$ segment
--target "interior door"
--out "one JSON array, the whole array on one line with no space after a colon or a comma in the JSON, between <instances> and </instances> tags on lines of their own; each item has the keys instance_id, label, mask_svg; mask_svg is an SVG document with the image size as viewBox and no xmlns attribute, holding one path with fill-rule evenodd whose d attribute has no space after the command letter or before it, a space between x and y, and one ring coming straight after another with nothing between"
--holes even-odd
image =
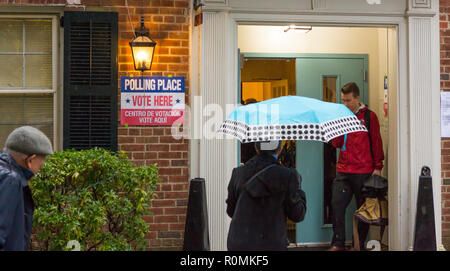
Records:
<instances>
[{"instance_id":1,"label":"interior door","mask_svg":"<svg viewBox=\"0 0 450 271\"><path fill-rule=\"evenodd\" d=\"M302 177L302 189L306 192L307 202L307 212L304 221L297 225L297 243L309 244L330 243L332 236L331 211L330 207L331 197L331 184L335 176L336 164L339 151L328 145L320 142L308 141L297 141L296 158L296 166ZM360 89L361 102L368 103L368 82L365 74L368 74L367 67L367 55L326 55L320 56L300 57L296 59L297 95L309 97L332 102L341 102L340 88L348 82L355 82ZM352 232L352 215L355 210L355 200L353 199L346 212L346 240L351 240Z\"/></svg>"}]
</instances>

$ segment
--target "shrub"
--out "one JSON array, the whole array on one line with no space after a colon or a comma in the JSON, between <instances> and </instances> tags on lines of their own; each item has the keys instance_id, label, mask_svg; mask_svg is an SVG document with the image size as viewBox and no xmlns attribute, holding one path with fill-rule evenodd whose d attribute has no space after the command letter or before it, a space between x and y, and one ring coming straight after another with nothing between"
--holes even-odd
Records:
<instances>
[{"instance_id":1,"label":"shrub","mask_svg":"<svg viewBox=\"0 0 450 271\"><path fill-rule=\"evenodd\" d=\"M158 170L156 165L137 167L129 161L124 152L113 153L104 149L97 148L83 151L69 150L58 152L48 158L44 166L30 183L31 188L36 207L33 220L33 246L37 245L39 250L72 250L66 247L70 240L79 241L81 250L143 250L146 246L144 238L149 229L143 218L144 215L151 215L148 211L150 200L155 197L154 190L159 179Z\"/></svg>"}]
</instances>

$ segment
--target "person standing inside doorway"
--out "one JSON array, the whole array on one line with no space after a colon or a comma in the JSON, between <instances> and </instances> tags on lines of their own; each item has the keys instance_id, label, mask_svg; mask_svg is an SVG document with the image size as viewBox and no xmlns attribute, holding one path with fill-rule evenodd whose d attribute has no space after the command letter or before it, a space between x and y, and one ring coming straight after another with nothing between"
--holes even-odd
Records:
<instances>
[{"instance_id":1,"label":"person standing inside doorway","mask_svg":"<svg viewBox=\"0 0 450 271\"><path fill-rule=\"evenodd\" d=\"M341 149L337 165L337 174L332 186L332 198L331 202L332 210L333 237L329 251L338 251L345 250L345 215L346 209L355 194L357 209L364 203L364 199L361 193L364 181L373 174L380 175L383 165L384 155L379 123L378 119L375 113L369 110L367 106L359 102L360 92L356 83L350 82L343 86L341 90L342 101L346 107L350 109L365 126L369 128L369 133L365 132L357 132L344 135L334 139L331 142L334 147ZM368 234L369 224L359 222L358 229L360 244L360 248L365 248L364 244ZM370 123L365 123L367 119Z\"/></svg>"}]
</instances>

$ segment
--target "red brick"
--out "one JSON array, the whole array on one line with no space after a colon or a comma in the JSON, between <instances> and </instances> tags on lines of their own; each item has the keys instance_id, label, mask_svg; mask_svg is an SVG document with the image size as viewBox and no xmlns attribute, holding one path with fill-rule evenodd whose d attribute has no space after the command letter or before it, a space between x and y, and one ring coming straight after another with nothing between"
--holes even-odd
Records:
<instances>
[{"instance_id":1,"label":"red brick","mask_svg":"<svg viewBox=\"0 0 450 271\"><path fill-rule=\"evenodd\" d=\"M158 16L153 16L153 22L163 22L163 16L157 15Z\"/></svg>"},{"instance_id":2,"label":"red brick","mask_svg":"<svg viewBox=\"0 0 450 271\"><path fill-rule=\"evenodd\" d=\"M183 183L188 182L188 177L186 176L169 176L168 181L171 183Z\"/></svg>"},{"instance_id":3,"label":"red brick","mask_svg":"<svg viewBox=\"0 0 450 271\"><path fill-rule=\"evenodd\" d=\"M150 239L156 239L157 237L157 232L150 232L152 231L148 232L145 236L145 238Z\"/></svg>"},{"instance_id":4,"label":"red brick","mask_svg":"<svg viewBox=\"0 0 450 271\"><path fill-rule=\"evenodd\" d=\"M118 131L118 148L123 151L135 165L140 165L157 163L161 176L161 182L158 186L157 199L152 200L150 211L154 215L146 215L142 218L150 225L151 229L145 236L148 241L148 249L156 249L167 246L172 249L182 248L186 215L186 210L189 184L188 180L189 149L188 140L177 140L172 137L170 128L158 127L127 127L119 126ZM141 15L145 20L145 25L150 31L150 36L158 43L151 72L146 72L144 76L182 76L186 78L186 95L189 96L189 67L190 25L189 16L190 0L150 0L143 5L142 0L128 0L128 9L125 5L125 0L82 0L82 7L65 7L65 10L83 11L86 7L97 9L101 6L104 11L113 11L119 13L118 84L121 76L141 76L140 72L134 70L129 42L134 37L133 28L138 28ZM441 39L443 51L440 57L450 61L450 34L446 31L448 27L448 22L442 21L441 26L443 31ZM21 5L42 5L67 4L65 0L21 0ZM441 73L450 73L450 64L441 68ZM442 13L439 18L447 20L447 13ZM120 87L117 91L120 106ZM158 234L164 237L163 241L158 239ZM442 89L450 89L443 83ZM174 215L163 215L165 211ZM4 5L7 0L0 0ZM131 16L132 25L128 22ZM450 11L443 7L444 12ZM189 104L188 96L185 103ZM443 171L443 177L447 172Z\"/></svg>"},{"instance_id":5,"label":"red brick","mask_svg":"<svg viewBox=\"0 0 450 271\"><path fill-rule=\"evenodd\" d=\"M185 15L187 13L186 9L180 8L160 8L160 13L162 14L166 14L181 15Z\"/></svg>"},{"instance_id":6,"label":"red brick","mask_svg":"<svg viewBox=\"0 0 450 271\"><path fill-rule=\"evenodd\" d=\"M176 139L171 136L161 136L160 139L160 143L182 143L182 140L180 139Z\"/></svg>"},{"instance_id":7,"label":"red brick","mask_svg":"<svg viewBox=\"0 0 450 271\"><path fill-rule=\"evenodd\" d=\"M131 143L135 143L135 139L134 137L124 136L119 136L118 139L118 144Z\"/></svg>"},{"instance_id":8,"label":"red brick","mask_svg":"<svg viewBox=\"0 0 450 271\"><path fill-rule=\"evenodd\" d=\"M165 195L166 198L171 199L175 199L188 198L188 192L166 192Z\"/></svg>"},{"instance_id":9,"label":"red brick","mask_svg":"<svg viewBox=\"0 0 450 271\"><path fill-rule=\"evenodd\" d=\"M133 128L129 128L128 131L129 135L140 135L140 129Z\"/></svg>"},{"instance_id":10,"label":"red brick","mask_svg":"<svg viewBox=\"0 0 450 271\"><path fill-rule=\"evenodd\" d=\"M178 24L160 24L159 26L159 30L162 31L181 31L183 30L182 25Z\"/></svg>"},{"instance_id":11,"label":"red brick","mask_svg":"<svg viewBox=\"0 0 450 271\"><path fill-rule=\"evenodd\" d=\"M143 159L144 157L144 153L142 152L134 152L133 155L133 159L138 160Z\"/></svg>"},{"instance_id":12,"label":"red brick","mask_svg":"<svg viewBox=\"0 0 450 271\"><path fill-rule=\"evenodd\" d=\"M170 165L170 161L168 160L162 160L158 159L160 160L146 160L146 165L155 164L156 164L158 168L169 167Z\"/></svg>"},{"instance_id":13,"label":"red brick","mask_svg":"<svg viewBox=\"0 0 450 271\"><path fill-rule=\"evenodd\" d=\"M128 129L123 128L119 128L118 130L118 134L119 136L122 135L128 135Z\"/></svg>"},{"instance_id":14,"label":"red brick","mask_svg":"<svg viewBox=\"0 0 450 271\"><path fill-rule=\"evenodd\" d=\"M147 136L145 137L136 137L136 143L157 143L159 142L159 138L154 136L150 137L151 136Z\"/></svg>"},{"instance_id":15,"label":"red brick","mask_svg":"<svg viewBox=\"0 0 450 271\"><path fill-rule=\"evenodd\" d=\"M162 168L159 170L159 174L162 175L181 175L181 169L179 168Z\"/></svg>"},{"instance_id":16,"label":"red brick","mask_svg":"<svg viewBox=\"0 0 450 271\"><path fill-rule=\"evenodd\" d=\"M178 222L178 216L174 215L166 215L164 216L156 216L154 220L156 224L157 223L174 223Z\"/></svg>"},{"instance_id":17,"label":"red brick","mask_svg":"<svg viewBox=\"0 0 450 271\"><path fill-rule=\"evenodd\" d=\"M144 214L143 219L146 223L153 223L154 219L154 216L145 215Z\"/></svg>"},{"instance_id":18,"label":"red brick","mask_svg":"<svg viewBox=\"0 0 450 271\"><path fill-rule=\"evenodd\" d=\"M174 184L173 187L173 191L188 191L189 187L189 184ZM179 206L178 203L177 206Z\"/></svg>"},{"instance_id":19,"label":"red brick","mask_svg":"<svg viewBox=\"0 0 450 271\"><path fill-rule=\"evenodd\" d=\"M145 129L141 129L141 135L144 136L149 136L153 135L153 129L151 128L143 128Z\"/></svg>"},{"instance_id":20,"label":"red brick","mask_svg":"<svg viewBox=\"0 0 450 271\"><path fill-rule=\"evenodd\" d=\"M169 229L168 224L150 224L150 230L155 231L167 231Z\"/></svg>"},{"instance_id":21,"label":"red brick","mask_svg":"<svg viewBox=\"0 0 450 271\"><path fill-rule=\"evenodd\" d=\"M145 151L145 145L138 145L134 144L132 145L121 145L121 150L126 151Z\"/></svg>"},{"instance_id":22,"label":"red brick","mask_svg":"<svg viewBox=\"0 0 450 271\"><path fill-rule=\"evenodd\" d=\"M171 147L175 145L161 144L147 144L146 147L147 151L151 151L158 152L162 151L167 152L169 151L169 147L170 145L170 150L173 151Z\"/></svg>"},{"instance_id":23,"label":"red brick","mask_svg":"<svg viewBox=\"0 0 450 271\"><path fill-rule=\"evenodd\" d=\"M163 215L163 209L161 208L149 208L149 210L152 214L156 216L157 215Z\"/></svg>"},{"instance_id":24,"label":"red brick","mask_svg":"<svg viewBox=\"0 0 450 271\"><path fill-rule=\"evenodd\" d=\"M170 33L169 34L169 38L172 39L184 39L188 40L189 38L189 33L187 32L172 32Z\"/></svg>"},{"instance_id":25,"label":"red brick","mask_svg":"<svg viewBox=\"0 0 450 271\"><path fill-rule=\"evenodd\" d=\"M158 154L158 158L163 159L170 159L181 158L181 153L179 152L159 152Z\"/></svg>"},{"instance_id":26,"label":"red brick","mask_svg":"<svg viewBox=\"0 0 450 271\"><path fill-rule=\"evenodd\" d=\"M164 22L167 23L174 23L176 19L175 20L175 16L164 16Z\"/></svg>"},{"instance_id":27,"label":"red brick","mask_svg":"<svg viewBox=\"0 0 450 271\"><path fill-rule=\"evenodd\" d=\"M170 146L170 151L188 151L188 147L190 147L186 144L173 144L171 145Z\"/></svg>"},{"instance_id":28,"label":"red brick","mask_svg":"<svg viewBox=\"0 0 450 271\"><path fill-rule=\"evenodd\" d=\"M156 128L154 128L153 133L154 131L154 135L164 135L164 128L158 127Z\"/></svg>"},{"instance_id":29,"label":"red brick","mask_svg":"<svg viewBox=\"0 0 450 271\"><path fill-rule=\"evenodd\" d=\"M188 8L189 6L189 1L176 1L175 3L175 7L177 7Z\"/></svg>"},{"instance_id":30,"label":"red brick","mask_svg":"<svg viewBox=\"0 0 450 271\"><path fill-rule=\"evenodd\" d=\"M174 46L178 47L181 46L181 41L177 40L163 40L160 42L160 46ZM164 59L162 58L160 58L160 62L173 62L171 61L164 61ZM180 59L179 56L178 59Z\"/></svg>"},{"instance_id":31,"label":"red brick","mask_svg":"<svg viewBox=\"0 0 450 271\"><path fill-rule=\"evenodd\" d=\"M186 166L188 165L188 161L186 160L172 160L171 163L172 166L175 167L179 167Z\"/></svg>"},{"instance_id":32,"label":"red brick","mask_svg":"<svg viewBox=\"0 0 450 271\"><path fill-rule=\"evenodd\" d=\"M176 19L176 23L186 23L186 17L177 16Z\"/></svg>"},{"instance_id":33,"label":"red brick","mask_svg":"<svg viewBox=\"0 0 450 271\"><path fill-rule=\"evenodd\" d=\"M446 156L442 156L442 163L450 163L450 156L444 155Z\"/></svg>"},{"instance_id":34,"label":"red brick","mask_svg":"<svg viewBox=\"0 0 450 271\"><path fill-rule=\"evenodd\" d=\"M156 159L157 157L157 153L151 152L146 152L144 156L144 159Z\"/></svg>"},{"instance_id":35,"label":"red brick","mask_svg":"<svg viewBox=\"0 0 450 271\"><path fill-rule=\"evenodd\" d=\"M188 55L189 53L189 49L185 48L171 48L170 50L171 54L178 55ZM450 64L450 60L448 63Z\"/></svg>"},{"instance_id":36,"label":"red brick","mask_svg":"<svg viewBox=\"0 0 450 271\"><path fill-rule=\"evenodd\" d=\"M185 225L184 223L182 224L170 224L169 226L169 230L177 230L184 231L185 229Z\"/></svg>"},{"instance_id":37,"label":"red brick","mask_svg":"<svg viewBox=\"0 0 450 271\"><path fill-rule=\"evenodd\" d=\"M130 162L131 162L136 166L138 167L143 166L145 165L145 161L139 160L130 160Z\"/></svg>"},{"instance_id":38,"label":"red brick","mask_svg":"<svg viewBox=\"0 0 450 271\"><path fill-rule=\"evenodd\" d=\"M152 14L159 14L159 8L149 7L137 7L135 13L138 14L143 14L147 15ZM151 19L145 20L148 19L144 17L144 22L147 28L147 23L151 22ZM136 21L137 20L132 20L132 22ZM135 16L139 16L139 17L141 16L137 15ZM139 21L140 23L140 20Z\"/></svg>"},{"instance_id":39,"label":"red brick","mask_svg":"<svg viewBox=\"0 0 450 271\"><path fill-rule=\"evenodd\" d=\"M152 202L152 206L155 207L170 207L175 206L175 201L173 200L153 200Z\"/></svg>"},{"instance_id":40,"label":"red brick","mask_svg":"<svg viewBox=\"0 0 450 271\"><path fill-rule=\"evenodd\" d=\"M170 215L179 214L185 214L187 210L185 207L177 207L173 208L164 208L164 213L167 214L172 214Z\"/></svg>"}]
</instances>

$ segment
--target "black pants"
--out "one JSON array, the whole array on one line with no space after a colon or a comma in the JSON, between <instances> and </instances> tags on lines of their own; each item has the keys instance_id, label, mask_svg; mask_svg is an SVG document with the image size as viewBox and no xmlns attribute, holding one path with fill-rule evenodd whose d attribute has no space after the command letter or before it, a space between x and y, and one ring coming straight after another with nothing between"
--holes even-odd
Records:
<instances>
[{"instance_id":1,"label":"black pants","mask_svg":"<svg viewBox=\"0 0 450 271\"><path fill-rule=\"evenodd\" d=\"M346 209L355 194L357 209L363 204L365 200L361 194L361 192L364 180L368 178L372 174L356 174L338 173L332 185L332 198L331 202L332 210L333 236L331 244L333 246L344 247L345 239L345 215ZM358 222L358 229L360 244L360 248L365 248L364 244L368 234L369 224Z\"/></svg>"}]
</instances>

